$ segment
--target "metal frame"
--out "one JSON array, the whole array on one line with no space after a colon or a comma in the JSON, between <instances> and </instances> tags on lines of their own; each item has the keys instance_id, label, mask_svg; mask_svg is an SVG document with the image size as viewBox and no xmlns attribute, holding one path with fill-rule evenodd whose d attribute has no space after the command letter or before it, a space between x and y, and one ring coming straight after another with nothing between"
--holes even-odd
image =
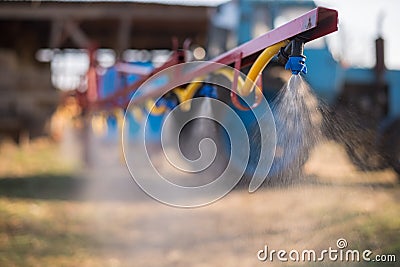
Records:
<instances>
[{"instance_id":1,"label":"metal frame","mask_svg":"<svg viewBox=\"0 0 400 267\"><path fill-rule=\"evenodd\" d=\"M204 63L199 67L191 72L180 75L172 84L176 84L180 82L185 83L205 74L211 73L216 70L216 64L212 63L218 63L231 66L238 70L254 62L258 55L266 48L281 41L291 39L297 37L307 42L318 38L338 30L338 11L322 7L318 7L277 28L270 31L259 37L245 43L219 56L214 59ZM135 83L120 90L108 97L92 102L88 102L90 109L105 109L119 106L125 109L129 102L128 95L137 89L149 78L156 73L171 66L184 62L184 51L177 49L166 63L149 74L144 76ZM139 96L132 99L132 104L138 104L149 98L158 97L163 95L171 89L171 84L166 85L158 88L147 93L143 93ZM233 89L237 80L237 76L233 82Z\"/></svg>"}]
</instances>

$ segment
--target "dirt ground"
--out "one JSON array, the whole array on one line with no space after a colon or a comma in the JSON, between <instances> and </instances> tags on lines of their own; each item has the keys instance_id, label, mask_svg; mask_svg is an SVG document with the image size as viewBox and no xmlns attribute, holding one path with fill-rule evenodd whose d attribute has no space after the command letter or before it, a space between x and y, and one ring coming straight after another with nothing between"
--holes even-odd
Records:
<instances>
[{"instance_id":1,"label":"dirt ground","mask_svg":"<svg viewBox=\"0 0 400 267\"><path fill-rule=\"evenodd\" d=\"M271 249L299 250L312 249L319 251L331 247L336 249L336 242L340 237L347 240L349 249L371 250L374 254L396 254L398 264L400 257L400 189L397 176L390 170L366 173L358 172L347 158L343 149L335 143L325 142L317 147L304 169L305 180L298 184L283 188L262 188L251 195L245 190L235 190L220 200L210 205L195 209L174 208L157 202L142 192L133 181L121 159L119 148L115 143L92 139L92 168L80 170L69 177L63 168L58 174L51 166L43 170L41 175L28 177L10 172L3 168L0 183L0 266L175 266L291 266L295 265L314 266L343 266L349 263L324 261L315 263L271 262L259 262L256 253L266 245ZM71 136L59 147L49 154L64 161L77 161L79 157L79 144ZM29 166L29 155L37 155L33 147L27 150L3 147L0 154L3 159L15 154L20 155L8 161L23 162L17 157L26 158ZM375 266L361 262L351 264L355 266ZM383 266L399 266L394 263L387 263Z\"/></svg>"},{"instance_id":2,"label":"dirt ground","mask_svg":"<svg viewBox=\"0 0 400 267\"><path fill-rule=\"evenodd\" d=\"M385 239L400 231L399 218L399 190L395 174L389 171L377 173L359 173L349 162L340 146L333 143L326 143L319 146L305 168L306 181L288 188L262 189L251 195L245 190L235 190L221 200L208 206L196 209L179 209L163 205L143 194L130 177L122 161L118 146L113 143L105 144L92 139L92 153L93 167L85 174L91 181L82 194L89 199L106 201L100 202L97 217L93 222L94 227L98 227L103 245L102 250L116 266L132 265L137 266L253 266L261 263L257 260L256 253L266 245L278 249L312 249L321 250L330 246L334 247L337 239L346 238L352 248L370 248L378 252L399 248L399 238L395 240L394 248L385 248ZM125 225L124 233L114 236L112 227L114 225ZM380 235L385 236L384 241L380 240ZM111 233L103 236L107 230Z\"/></svg>"}]
</instances>

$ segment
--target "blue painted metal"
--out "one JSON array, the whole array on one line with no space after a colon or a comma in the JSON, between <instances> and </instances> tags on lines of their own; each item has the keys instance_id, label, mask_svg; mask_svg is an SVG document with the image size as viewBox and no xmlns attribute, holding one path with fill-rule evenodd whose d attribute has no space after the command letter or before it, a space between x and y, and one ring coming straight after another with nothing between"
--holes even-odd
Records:
<instances>
[{"instance_id":1,"label":"blue painted metal","mask_svg":"<svg viewBox=\"0 0 400 267\"><path fill-rule=\"evenodd\" d=\"M252 24L252 11L253 11L247 0L240 0L239 3L240 6L239 11L240 9L239 20L240 22L237 29L238 35L237 34L239 44L242 44L250 40L251 40Z\"/></svg>"},{"instance_id":2,"label":"blue painted metal","mask_svg":"<svg viewBox=\"0 0 400 267\"><path fill-rule=\"evenodd\" d=\"M389 70L385 72L385 77L387 84L388 82L389 89L389 93L388 91L389 97L388 96L389 101L389 116L392 118L399 118L400 116L400 71L396 70Z\"/></svg>"},{"instance_id":3,"label":"blue painted metal","mask_svg":"<svg viewBox=\"0 0 400 267\"><path fill-rule=\"evenodd\" d=\"M129 140L139 140L140 142L140 139L139 139L142 127L141 126L141 122L140 122L136 120L132 113L128 112L126 112L125 117L125 123L127 124L128 134Z\"/></svg>"},{"instance_id":4,"label":"blue painted metal","mask_svg":"<svg viewBox=\"0 0 400 267\"><path fill-rule=\"evenodd\" d=\"M107 69L104 75L100 76L100 80L98 89L99 91L99 97L102 98L110 95L116 91L118 87L117 83L119 82L118 75L119 75L115 67L114 66L112 67Z\"/></svg>"},{"instance_id":5,"label":"blue painted metal","mask_svg":"<svg viewBox=\"0 0 400 267\"><path fill-rule=\"evenodd\" d=\"M207 84L205 84L199 89L195 96L205 97L209 97L212 98L217 99L218 97L217 91L215 87L211 85Z\"/></svg>"},{"instance_id":6,"label":"blue painted metal","mask_svg":"<svg viewBox=\"0 0 400 267\"><path fill-rule=\"evenodd\" d=\"M161 142L161 131L165 115L166 114L159 115L155 115L146 113L148 114L144 115L147 116L145 122L146 122L145 129L145 133L144 138L145 136L145 141L149 143L156 144Z\"/></svg>"},{"instance_id":7,"label":"blue painted metal","mask_svg":"<svg viewBox=\"0 0 400 267\"><path fill-rule=\"evenodd\" d=\"M113 114L109 114L106 119L107 129L107 131L104 138L107 141L118 140L119 133L118 128L118 124L117 119Z\"/></svg>"},{"instance_id":8,"label":"blue painted metal","mask_svg":"<svg viewBox=\"0 0 400 267\"><path fill-rule=\"evenodd\" d=\"M239 5L240 9L238 29L237 28L238 38L238 44L242 44L252 39L253 38L252 34L255 22L253 14L255 13L254 11L260 8L265 9L269 14L269 21L266 21L270 28L272 29L276 28L275 20L279 15L283 8L292 7L302 7L309 8L310 10L316 7L314 1L310 0L239 0Z\"/></svg>"},{"instance_id":9,"label":"blue painted metal","mask_svg":"<svg viewBox=\"0 0 400 267\"><path fill-rule=\"evenodd\" d=\"M293 71L292 72L292 74L297 75L301 72L305 74L307 74L307 68L305 63L305 59L307 59L303 56L290 56L285 66L285 69Z\"/></svg>"},{"instance_id":10,"label":"blue painted metal","mask_svg":"<svg viewBox=\"0 0 400 267\"><path fill-rule=\"evenodd\" d=\"M307 67L308 67L308 74L304 76L307 81L321 99L326 103L332 106L338 98L345 81L345 71L340 65L337 61L335 61L328 49L325 47L321 49L308 49L305 47L305 54L309 63Z\"/></svg>"},{"instance_id":11,"label":"blue painted metal","mask_svg":"<svg viewBox=\"0 0 400 267\"><path fill-rule=\"evenodd\" d=\"M109 96L121 89L136 82L140 77L139 75L131 74L123 74L117 71L116 67L113 66L105 70L105 73L99 77L99 97L102 98ZM149 114L146 127L146 140L153 143L159 141L162 123L164 115L158 116ZM131 113L128 112L125 114L126 118L126 122L128 126L128 135L131 140L137 139L143 129L144 125L137 121ZM108 114L106 119L107 127L107 131L105 139L111 141L111 140L116 141L119 137L118 125L116 117L112 113ZM166 105L171 109L177 105L177 103L173 103L162 98L159 102ZM153 65L149 62L133 62L132 65L145 66L151 67ZM160 79L154 82L157 83L165 83L164 79Z\"/></svg>"},{"instance_id":12,"label":"blue painted metal","mask_svg":"<svg viewBox=\"0 0 400 267\"><path fill-rule=\"evenodd\" d=\"M158 107L163 106L165 106L170 110L174 109L179 103L178 102L176 99L168 99L164 98L160 98L156 101L155 105Z\"/></svg>"}]
</instances>

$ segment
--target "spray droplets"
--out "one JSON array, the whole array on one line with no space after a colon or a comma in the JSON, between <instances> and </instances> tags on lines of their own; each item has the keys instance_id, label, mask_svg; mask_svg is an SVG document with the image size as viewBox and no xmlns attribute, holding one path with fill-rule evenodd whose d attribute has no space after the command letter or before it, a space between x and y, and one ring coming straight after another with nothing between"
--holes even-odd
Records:
<instances>
[{"instance_id":1,"label":"spray droplets","mask_svg":"<svg viewBox=\"0 0 400 267\"><path fill-rule=\"evenodd\" d=\"M288 82L286 83L272 102L272 112L274 116L276 127L277 143L274 161L268 176L268 184L290 184L301 176L301 168L307 160L311 150L322 137L321 129L322 123L322 116L317 98L307 84L300 75L292 75ZM256 133L254 143L257 146L260 135Z\"/></svg>"}]
</instances>

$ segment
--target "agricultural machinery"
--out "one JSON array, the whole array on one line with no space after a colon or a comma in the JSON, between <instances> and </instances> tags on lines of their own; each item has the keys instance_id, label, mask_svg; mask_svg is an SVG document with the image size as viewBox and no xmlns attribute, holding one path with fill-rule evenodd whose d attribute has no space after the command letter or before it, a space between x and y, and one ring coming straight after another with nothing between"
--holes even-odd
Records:
<instances>
[{"instance_id":1,"label":"agricultural machinery","mask_svg":"<svg viewBox=\"0 0 400 267\"><path fill-rule=\"evenodd\" d=\"M305 60L312 63L307 65L308 74L304 76L323 104L330 107L321 109L326 122L323 127L327 136L343 143L351 160L362 170L375 170L391 166L399 173L399 157L400 111L397 107L395 99L400 97L400 72L385 69L383 57L383 39L378 39L376 43L377 64L374 69L343 68L333 57L323 39L319 48L304 46L307 42L317 39L337 30L337 11L318 7L311 1L239 1L240 13L237 34L238 40L241 45L205 62L198 67L186 73L160 81L150 90L145 90L139 95L134 95L135 91L148 79L164 69L187 61L185 50L189 48L189 43L184 44L183 50L175 48L169 59L161 66L155 67L148 63L120 63L109 69L98 79L101 83L89 85L81 100L84 109L96 113L106 113L108 128L115 128L122 116L115 113L116 108L124 110L133 137L139 132L140 124L135 113L149 113L147 137L156 143L160 138L161 127L166 114L178 105L192 98L205 96L221 100L232 107L244 123L249 134L255 119L248 110L257 108L261 93L269 100L273 99L291 74L306 73ZM300 168L307 159L308 155L302 151L296 151L296 147L286 151L280 146L278 137L277 152L269 174L273 176L284 173L286 169ZM219 63L247 73L246 79L256 83L263 91L252 88L243 91L239 75L235 72L220 71L214 68L212 63ZM251 35L256 22L258 12L267 16L271 31L253 39ZM199 79L217 72L227 80L234 92L230 93L217 86L207 83L207 79ZM301 10L315 8L281 26L275 28L275 23L284 11ZM217 144L222 151L229 150L229 141L225 133L220 131ZM247 171L252 172L254 167L251 162L258 159L260 153L254 146ZM254 96L254 104L248 106L240 99ZM134 110L127 109L131 101ZM187 130L188 135L196 131ZM262 74L262 81L256 78ZM178 86L177 81L183 84ZM174 89L170 92L171 85ZM208 127L214 127L212 123Z\"/></svg>"},{"instance_id":2,"label":"agricultural machinery","mask_svg":"<svg viewBox=\"0 0 400 267\"><path fill-rule=\"evenodd\" d=\"M186 53L189 43L185 42L182 49L175 49L168 60L161 66L155 67L147 63L119 63L103 72L101 76L96 78L96 66L94 58L95 50L89 50L91 62L88 74L88 89L84 92L76 92L85 114L102 114L109 128L114 128L122 118L121 109L125 115L126 122L133 139L139 133L140 123L135 115L139 113L147 115L147 138L156 143L160 141L160 134L163 121L170 111L177 106L185 111L191 109L186 102L192 98L201 97L215 98L229 105L241 119L245 126L249 136L255 123L262 123L253 115L252 111L266 108L259 105L262 98L270 93L264 83L259 77L270 62L278 60L294 75L299 75L306 72L304 45L308 42L326 35L337 30L337 11L330 9L318 7L298 17L293 20L208 61L201 62L191 69L171 73L158 79L149 86L146 81L172 66L178 66L182 63L187 62ZM208 127L200 127L204 130L196 129L195 123L191 126L194 130L182 131L183 138L191 138L190 133L194 133L195 137L200 139L210 133L215 125L211 121ZM230 145L226 133L221 130L216 132L218 151L229 154ZM270 170L270 175L276 175L286 169L294 168L292 164L281 164L279 159L273 157L269 160L275 162ZM253 146L251 152L247 173L254 172L254 167L251 162L258 162L261 157L262 151L257 151L257 147ZM210 82L210 76L219 76L226 81L226 85L231 91ZM296 162L299 155L291 153L290 157ZM256 182L251 186L254 190L261 185ZM280 157L287 155L287 151L281 151ZM227 155L232 157L233 163L238 155ZM245 71L244 77L240 75L240 71ZM140 93L135 92L141 87ZM252 143L257 144L253 139Z\"/></svg>"},{"instance_id":3,"label":"agricultural machinery","mask_svg":"<svg viewBox=\"0 0 400 267\"><path fill-rule=\"evenodd\" d=\"M400 100L400 70L386 70L384 59L384 42L383 38L376 39L376 65L373 69L349 67L345 67L339 62L335 60L329 49L325 38L321 38L312 45L306 46L304 52L308 62L313 62L308 65L308 74L304 76L307 81L324 106L328 106L330 111L324 109L326 134L337 141L343 143L349 157L356 166L362 170L377 170L392 166L396 172L400 173L400 108L398 104ZM238 44L251 40L260 26L271 29L282 22L283 18L289 19L301 12L315 8L315 1L287 1L251 0L249 1L237 1L239 9L237 28L231 34L236 35ZM284 68L276 61L272 61L263 74L264 93L271 98L287 80ZM218 47L225 47L225 44L211 43Z\"/></svg>"}]
</instances>

